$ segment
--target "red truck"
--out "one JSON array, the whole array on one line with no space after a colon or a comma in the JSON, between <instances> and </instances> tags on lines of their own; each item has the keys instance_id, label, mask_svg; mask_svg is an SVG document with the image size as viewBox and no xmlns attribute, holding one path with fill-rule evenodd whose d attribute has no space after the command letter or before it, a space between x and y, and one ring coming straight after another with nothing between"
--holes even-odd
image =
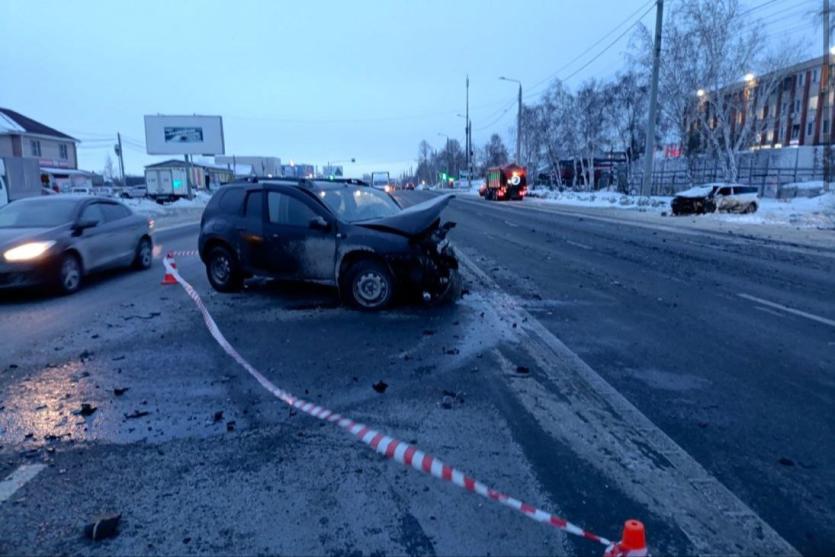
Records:
<instances>
[{"instance_id":1,"label":"red truck","mask_svg":"<svg viewBox=\"0 0 835 557\"><path fill-rule=\"evenodd\" d=\"M485 180L485 184L480 188L479 192L481 196L488 200L522 200L527 193L526 168L515 164L509 164L502 166L492 167L487 170Z\"/></svg>"}]
</instances>

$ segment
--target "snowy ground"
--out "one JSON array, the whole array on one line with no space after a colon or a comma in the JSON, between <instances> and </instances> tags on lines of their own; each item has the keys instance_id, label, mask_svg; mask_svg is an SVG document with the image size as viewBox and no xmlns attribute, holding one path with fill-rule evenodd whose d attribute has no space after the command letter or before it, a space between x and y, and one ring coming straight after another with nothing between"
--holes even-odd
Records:
<instances>
[{"instance_id":1,"label":"snowy ground","mask_svg":"<svg viewBox=\"0 0 835 557\"><path fill-rule=\"evenodd\" d=\"M137 199L126 199L120 200L138 214L153 218L159 226L168 226L198 220L211 197L211 193L201 191L196 193L194 199L181 199L172 203L160 204L147 198Z\"/></svg>"},{"instance_id":2,"label":"snowy ground","mask_svg":"<svg viewBox=\"0 0 835 557\"><path fill-rule=\"evenodd\" d=\"M835 192L808 197L800 196L789 199L760 198L758 212L749 215L722 213L692 216L706 224L710 222L756 225L762 224L787 226L803 228L835 229ZM626 195L616 192L607 191L589 192L557 191L540 188L532 188L529 192L530 201L574 207L628 210L637 213L645 213L657 216L670 214L671 196L657 196L647 197ZM467 182L456 182L453 189L441 189L438 191L451 192L460 195L478 195L478 189L484 180L474 180L471 188L467 189ZM807 194L822 190L822 182L804 182L786 185L786 189L794 188Z\"/></svg>"}]
</instances>

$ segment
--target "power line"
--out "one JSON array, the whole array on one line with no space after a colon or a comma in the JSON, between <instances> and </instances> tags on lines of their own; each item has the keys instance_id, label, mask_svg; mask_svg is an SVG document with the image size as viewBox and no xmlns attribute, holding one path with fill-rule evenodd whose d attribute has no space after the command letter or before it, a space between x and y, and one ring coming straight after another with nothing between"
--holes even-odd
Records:
<instances>
[{"instance_id":1,"label":"power line","mask_svg":"<svg viewBox=\"0 0 835 557\"><path fill-rule=\"evenodd\" d=\"M561 72L570 67L576 62L581 59L597 46L607 39L613 33L617 31L635 17L635 15L650 7L654 6L656 0L652 0L642 5L636 10L629 15L616 26L587 48L578 55L562 66L549 76L537 82L529 88L529 93L524 96L527 97L536 94L535 91L538 87L555 79ZM644 12L638 19L639 22L648 12ZM636 21L626 30L628 30L638 22Z\"/></svg>"},{"instance_id":2,"label":"power line","mask_svg":"<svg viewBox=\"0 0 835 557\"><path fill-rule=\"evenodd\" d=\"M655 2L653 2L651 6L639 17L638 21L635 21L631 26L626 29L612 41L600 52L582 66L561 80L565 81L571 79L589 66L598 59L621 39L649 13L655 8Z\"/></svg>"}]
</instances>

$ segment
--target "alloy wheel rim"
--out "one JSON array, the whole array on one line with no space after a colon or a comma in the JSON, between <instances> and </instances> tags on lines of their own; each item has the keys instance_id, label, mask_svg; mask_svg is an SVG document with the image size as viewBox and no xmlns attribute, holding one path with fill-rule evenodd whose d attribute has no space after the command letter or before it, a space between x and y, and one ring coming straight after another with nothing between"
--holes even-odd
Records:
<instances>
[{"instance_id":1,"label":"alloy wheel rim","mask_svg":"<svg viewBox=\"0 0 835 557\"><path fill-rule=\"evenodd\" d=\"M226 283L230 275L230 264L229 260L226 256L222 255L215 258L212 265L212 274L216 281L220 283Z\"/></svg>"},{"instance_id":2,"label":"alloy wheel rim","mask_svg":"<svg viewBox=\"0 0 835 557\"><path fill-rule=\"evenodd\" d=\"M70 291L76 289L80 280L80 270L75 259L69 258L63 262L61 276L62 284L66 290Z\"/></svg>"},{"instance_id":3,"label":"alloy wheel rim","mask_svg":"<svg viewBox=\"0 0 835 557\"><path fill-rule=\"evenodd\" d=\"M152 250L150 245L147 241L144 242L140 251L140 257L141 263L145 266L150 266L152 259Z\"/></svg>"},{"instance_id":4,"label":"alloy wheel rim","mask_svg":"<svg viewBox=\"0 0 835 557\"><path fill-rule=\"evenodd\" d=\"M389 288L387 280L379 272L366 272L358 277L354 284L354 291L356 300L365 307L373 307L378 305L387 298Z\"/></svg>"}]
</instances>

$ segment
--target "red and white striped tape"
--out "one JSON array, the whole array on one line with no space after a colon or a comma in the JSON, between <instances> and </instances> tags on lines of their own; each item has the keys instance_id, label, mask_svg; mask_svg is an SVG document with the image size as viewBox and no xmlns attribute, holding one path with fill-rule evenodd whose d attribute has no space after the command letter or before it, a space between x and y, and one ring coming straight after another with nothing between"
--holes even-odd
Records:
<instances>
[{"instance_id":1,"label":"red and white striped tape","mask_svg":"<svg viewBox=\"0 0 835 557\"><path fill-rule=\"evenodd\" d=\"M407 466L511 508L536 521L604 545L610 549L617 549L617 544L581 528L559 517L493 489L410 444L397 440L358 422L310 402L298 398L275 385L244 359L224 337L194 288L182 278L166 256L163 260L166 269L185 290L197 306L210 333L224 350L268 391L285 403L307 414L338 426L381 455Z\"/></svg>"},{"instance_id":2,"label":"red and white striped tape","mask_svg":"<svg viewBox=\"0 0 835 557\"><path fill-rule=\"evenodd\" d=\"M174 251L169 251L167 255L174 257L190 257L199 256L199 250L176 250Z\"/></svg>"}]
</instances>

